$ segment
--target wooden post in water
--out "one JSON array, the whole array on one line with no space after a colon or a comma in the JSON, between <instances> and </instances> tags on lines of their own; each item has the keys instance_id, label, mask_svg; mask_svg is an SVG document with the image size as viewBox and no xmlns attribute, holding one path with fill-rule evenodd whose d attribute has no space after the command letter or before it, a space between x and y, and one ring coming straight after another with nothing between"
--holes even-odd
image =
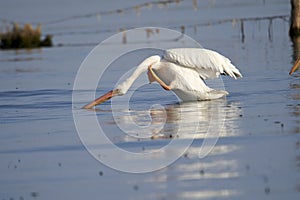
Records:
<instances>
[{"instance_id":1,"label":"wooden post in water","mask_svg":"<svg viewBox=\"0 0 300 200\"><path fill-rule=\"evenodd\" d=\"M291 22L290 27L289 34L291 37L300 36L300 0L291 0Z\"/></svg>"},{"instance_id":2,"label":"wooden post in water","mask_svg":"<svg viewBox=\"0 0 300 200\"><path fill-rule=\"evenodd\" d=\"M289 34L293 43L293 61L291 62L295 63L293 67L291 69L289 73L290 75L298 68L300 61L299 63L300 57L300 0L291 0L291 17Z\"/></svg>"}]
</instances>

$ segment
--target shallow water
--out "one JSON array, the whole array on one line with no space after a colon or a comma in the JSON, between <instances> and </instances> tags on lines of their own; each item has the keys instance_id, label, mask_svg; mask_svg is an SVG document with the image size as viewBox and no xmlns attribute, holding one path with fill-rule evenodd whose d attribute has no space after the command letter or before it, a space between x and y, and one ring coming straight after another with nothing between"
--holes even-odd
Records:
<instances>
[{"instance_id":1,"label":"shallow water","mask_svg":"<svg viewBox=\"0 0 300 200\"><path fill-rule=\"evenodd\" d=\"M245 18L281 15L288 16L290 7L286 1L209 1L194 3L190 1L167 4L153 4L143 7L139 1L100 4L96 1L83 2L79 1L32 1L34 7L24 2L5 1L0 9L0 19L40 23L45 33L53 34L56 47L33 50L20 50L0 51L0 199L91 199L95 198L116 199L298 199L300 195L299 126L299 71L292 76L287 75L297 51L288 36L288 18L274 18L255 20ZM241 71L244 77L239 80L223 77L224 88L230 93L227 98L214 101L193 102L181 104L173 93L162 90L157 84L145 85L132 93L128 109L111 106L111 101L105 103L93 111L86 111L79 108L87 102L83 100L72 102L72 95L76 94L84 96L92 91L86 90L73 91L73 85L80 64L97 43L116 33L120 29L142 26L159 26L181 31L184 26L185 33L200 43L204 47L217 50L230 58ZM156 161L163 158L170 163L156 172L137 174L125 173L108 167L97 160L86 149L77 133L73 117L73 113L86 117L96 117L107 136L116 146L129 152L140 153L150 153L151 157L143 163L137 163L133 160L117 157L105 154L110 148L106 142L96 140L92 147L101 155L100 159L108 158L137 169L151 170ZM112 89L119 77L140 61L140 56L149 55L148 51L137 51L120 57L106 73L97 90L97 96ZM129 35L125 45L122 40L107 44L107 55L115 54L113 50L132 45ZM199 158L200 148L206 142L217 142L213 149L203 159ZM156 155L152 153L171 143L173 140L178 142L174 148ZM139 42L151 46L155 37L146 38L146 34ZM113 102L117 105L124 105L126 97L119 97ZM138 132L132 125L132 120L144 130ZM240 18L244 18L244 37L242 33ZM171 162L174 155L179 155L179 160ZM175 40L159 42L168 45ZM184 144L190 143L190 147L186 151ZM121 128L126 128L126 135ZM206 140L209 135L212 140ZM188 44L178 43L183 46Z\"/></svg>"}]
</instances>

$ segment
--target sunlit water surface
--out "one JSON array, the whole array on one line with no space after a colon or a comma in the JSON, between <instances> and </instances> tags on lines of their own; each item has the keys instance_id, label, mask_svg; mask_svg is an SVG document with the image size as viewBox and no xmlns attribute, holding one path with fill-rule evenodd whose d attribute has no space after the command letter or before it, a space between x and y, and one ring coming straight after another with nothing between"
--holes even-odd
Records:
<instances>
[{"instance_id":1,"label":"sunlit water surface","mask_svg":"<svg viewBox=\"0 0 300 200\"><path fill-rule=\"evenodd\" d=\"M288 21L282 19L251 21L244 21L244 36L242 35L240 22L233 20L227 23L215 23L220 20L231 18L284 15L289 15L289 4L285 1L207 1L196 4L186 1L179 4L161 5L153 5L140 10L136 9L127 12L93 17L78 14L126 8L140 4L140 1L130 2L100 4L96 1L87 3L74 1L63 4L54 1L36 2L36 7L25 5L13 6L14 1L8 1L4 4L15 12L9 12L1 6L1 18L25 22L41 22L45 31L54 35L55 47L35 50L20 50L0 51L0 199L166 199L298 199L300 195L300 150L299 126L300 100L299 92L300 84L299 71L292 76L287 75L295 54L294 47L288 36ZM129 109L114 108L109 100L95 110L86 111L79 108L87 102L72 102L72 92L84 95L90 91L73 91L73 85L78 68L85 57L94 46L116 32L118 27L161 26L181 31L180 26L185 26L185 32L206 48L216 49L230 58L241 71L244 77L240 79L223 78L225 89L230 93L227 98L211 101L181 103L172 92L165 91L157 84L146 85L135 91L130 99ZM155 172L142 174L124 173L105 166L88 153L77 133L72 112L78 113L83 116L95 116L109 139L119 148L135 153L152 152L169 144L171 140L186 141L192 139L192 144L187 150L179 148L174 151L182 155L175 162ZM98 88L96 95L102 94L113 88L118 78L141 59L127 59L122 58L122 66L114 68L106 74ZM204 158L199 158L201 147L207 138L216 143ZM130 44L124 44L120 41L107 47L111 49ZM114 101L119 105L123 105L125 97L119 97ZM137 131L131 127L133 122L144 131ZM50 5L58 12L47 12ZM107 147L98 145L98 151ZM158 16L161 20L153 20L153 16ZM28 11L38 14L29 15ZM61 22L54 21L67 18ZM166 152L165 157L172 156ZM120 126L126 129L125 134ZM145 43L149 42L145 36Z\"/></svg>"}]
</instances>

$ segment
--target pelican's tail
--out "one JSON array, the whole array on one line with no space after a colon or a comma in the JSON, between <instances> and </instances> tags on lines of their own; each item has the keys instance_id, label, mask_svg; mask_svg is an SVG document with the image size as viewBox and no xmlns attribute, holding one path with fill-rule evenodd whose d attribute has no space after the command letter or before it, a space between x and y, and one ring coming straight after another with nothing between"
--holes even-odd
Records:
<instances>
[{"instance_id":1,"label":"pelican's tail","mask_svg":"<svg viewBox=\"0 0 300 200\"><path fill-rule=\"evenodd\" d=\"M207 97L208 101L209 100L221 98L229 94L227 91L221 90L217 90L213 89L207 92L208 99Z\"/></svg>"},{"instance_id":2,"label":"pelican's tail","mask_svg":"<svg viewBox=\"0 0 300 200\"><path fill-rule=\"evenodd\" d=\"M241 78L242 78L242 75L238 69L232 64L230 60L226 58L227 63L225 63L227 64L223 66L224 70L223 75L227 75L233 77L234 79Z\"/></svg>"}]
</instances>

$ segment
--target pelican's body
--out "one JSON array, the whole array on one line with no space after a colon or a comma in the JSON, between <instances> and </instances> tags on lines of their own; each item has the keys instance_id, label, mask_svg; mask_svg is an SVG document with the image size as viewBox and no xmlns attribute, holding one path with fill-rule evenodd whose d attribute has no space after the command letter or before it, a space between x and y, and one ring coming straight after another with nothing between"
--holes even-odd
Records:
<instances>
[{"instance_id":1,"label":"pelican's body","mask_svg":"<svg viewBox=\"0 0 300 200\"><path fill-rule=\"evenodd\" d=\"M198 72L192 69L180 66L180 65L172 63L163 59L157 64L153 65L152 69L162 81L166 83L177 96L183 101L187 101L206 100L220 98L229 93L225 91L219 91L209 88L199 76Z\"/></svg>"},{"instance_id":2,"label":"pelican's body","mask_svg":"<svg viewBox=\"0 0 300 200\"><path fill-rule=\"evenodd\" d=\"M208 99L205 94L205 92L208 88L195 70L192 70L167 61L163 59L157 64L153 65L152 69L162 81L168 85L171 89L182 101L186 101L201 100ZM187 75L189 76L184 76Z\"/></svg>"},{"instance_id":3,"label":"pelican's body","mask_svg":"<svg viewBox=\"0 0 300 200\"><path fill-rule=\"evenodd\" d=\"M195 48L178 48L176 49L172 49L166 50L163 57L156 55L150 57L144 60L136 69L131 76L113 90L102 96L83 107L86 108L90 108L105 101L110 98L116 95L122 95L126 93L138 76L147 71L148 71L148 78L150 83L156 81L166 90L171 90L183 101L207 100L220 98L228 94L228 92L221 90L216 90L209 87L205 84L204 80L207 79L215 78L222 74L231 76L232 78L243 77L239 71L231 62L228 58L214 51L205 49Z\"/></svg>"}]
</instances>

